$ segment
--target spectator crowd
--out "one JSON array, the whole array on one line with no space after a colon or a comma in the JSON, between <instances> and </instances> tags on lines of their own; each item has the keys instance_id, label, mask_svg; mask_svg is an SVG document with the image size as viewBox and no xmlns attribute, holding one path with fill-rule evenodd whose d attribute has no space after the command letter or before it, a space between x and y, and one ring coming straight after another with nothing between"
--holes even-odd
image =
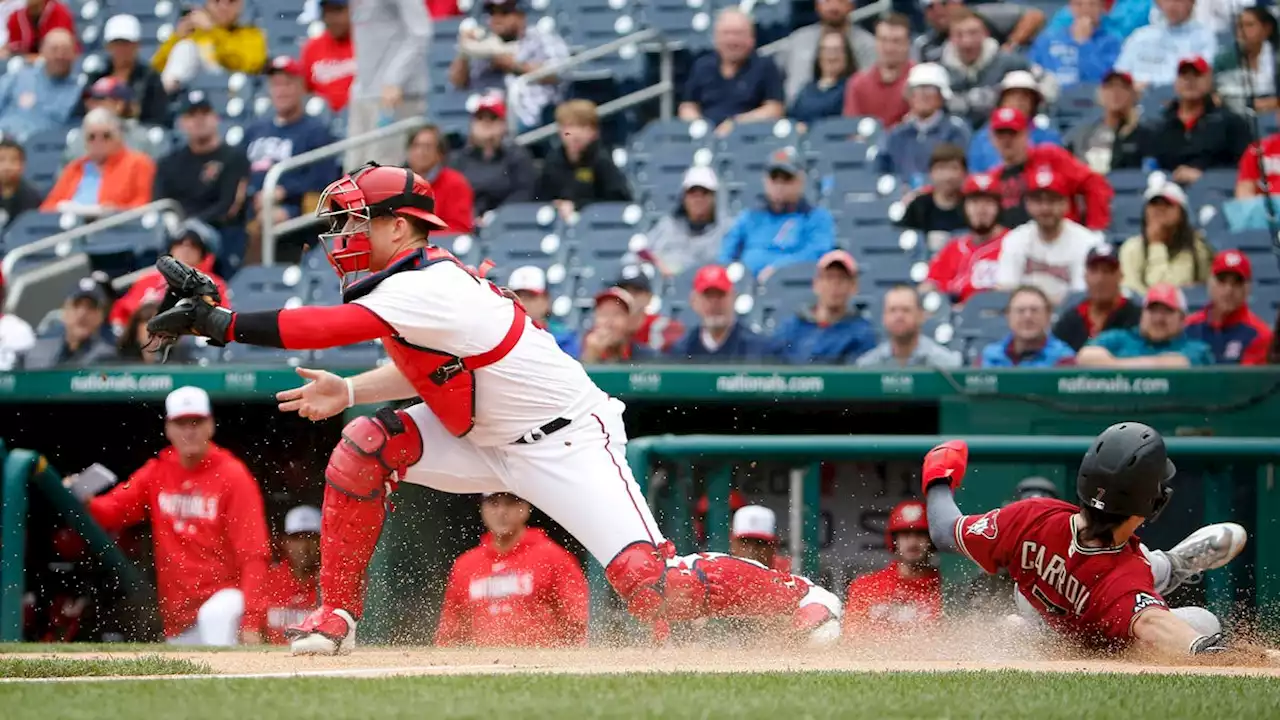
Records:
<instances>
[{"instance_id":1,"label":"spectator crowd","mask_svg":"<svg viewBox=\"0 0 1280 720\"><path fill-rule=\"evenodd\" d=\"M1084 365L1159 367L1274 360L1272 320L1280 297L1270 271L1254 277L1258 256L1234 245L1231 230L1275 223L1270 187L1280 180L1280 134L1259 138L1258 119L1276 110L1276 18L1266 6L1235 11L1214 0L1157 0L1153 4L1072 0L1052 15L1013 3L964 4L953 0L921 0L918 17L891 13L855 22L850 0L817 0L815 23L794 29L765 53L751 11L732 7L714 15L707 50L693 58L678 89L677 119L722 144L771 126L776 142L731 146L760 154L757 165L692 162L676 188L642 188L616 150L616 129L561 73L513 84L514 79L569 58L576 49L523 0L483 0L476 18L461 22L447 77L449 87L473 93L461 133L428 123L397 139L288 170L268 190L267 173L283 161L405 118L434 114L424 73L435 20L461 14L450 2L381 2L375 18L353 17L347 0L321 0L308 9L317 24L291 55L270 56L267 35L247 0L216 0L183 9L166 33L156 34L150 18L114 13L102 24L92 64L84 56L75 13L59 0L28 0L7 18L9 70L0 80L0 220L11 225L27 214L56 213L89 221L167 198L186 216L164 247L222 280L264 260L264 228L308 215L328 182L367 159L406 165L434 184L438 211L454 234L481 235L487 248L501 248L502 235L485 232L496 212L525 203L550 206L557 222L570 227L591 204L636 203L647 209L639 246L595 269L618 280L583 292L567 308L556 302L545 262L500 270L567 352L591 363L655 360L934 367ZM156 361L144 328L161 295L156 275L146 273L122 293L97 276L76 283L56 317L37 324L0 314L0 369ZM886 278L883 247L871 247L856 207L889 205L883 222L904 232L898 251L923 269ZM35 182L27 168L29 145L51 132L66 132L60 167L48 186ZM860 156L848 162L878 177L873 189L832 190L842 159L821 156L819 149ZM233 129L224 90L237 76L262 94ZM749 302L785 283L795 304L764 317ZM952 340L969 303L986 307L985 333ZM555 122L558 133L549 147L519 144L514 134ZM815 140L844 119L860 122L843 147ZM1233 172L1234 188L1208 206L1198 199L1223 172ZM282 238L295 259L311 240L304 231ZM1125 171L1145 174L1137 191L1112 184ZM989 332L995 315L1004 315L1003 339ZM170 360L192 359L191 348L179 348ZM811 298L800 302L794 288L808 284ZM1120 204L1125 191L1142 201Z\"/></svg>"}]
</instances>

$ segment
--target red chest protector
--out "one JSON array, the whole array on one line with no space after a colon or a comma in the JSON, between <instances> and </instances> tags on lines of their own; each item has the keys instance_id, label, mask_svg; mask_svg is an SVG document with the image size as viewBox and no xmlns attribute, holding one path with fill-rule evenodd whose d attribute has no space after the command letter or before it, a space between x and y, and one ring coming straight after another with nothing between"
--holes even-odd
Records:
<instances>
[{"instance_id":1,"label":"red chest protector","mask_svg":"<svg viewBox=\"0 0 1280 720\"><path fill-rule=\"evenodd\" d=\"M492 349L474 356L460 357L441 351L416 345L397 335L382 338L384 347L391 359L410 382L418 394L450 433L461 438L471 431L475 422L475 370L497 362L507 355L519 340L524 330L526 314L520 303L513 303L515 311L511 324L501 341ZM344 291L343 302L351 302L367 294L388 277L400 272L419 270L440 262L451 262L470 274L477 283L487 284L497 295L502 295L498 288L465 266L447 251L430 245L393 262L385 269L362 279Z\"/></svg>"}]
</instances>

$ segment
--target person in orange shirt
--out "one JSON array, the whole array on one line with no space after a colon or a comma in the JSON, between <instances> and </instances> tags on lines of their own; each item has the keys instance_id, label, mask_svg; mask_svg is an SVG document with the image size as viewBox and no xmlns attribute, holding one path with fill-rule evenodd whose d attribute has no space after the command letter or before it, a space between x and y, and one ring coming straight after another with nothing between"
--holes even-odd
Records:
<instances>
[{"instance_id":1,"label":"person in orange shirt","mask_svg":"<svg viewBox=\"0 0 1280 720\"><path fill-rule=\"evenodd\" d=\"M481 517L488 531L481 539L481 545L462 554L455 562L448 581L436 639L436 645L519 646L583 646L587 641L588 591L585 576L576 558L548 538L541 529L527 527L530 511L529 503L511 493L484 494L481 504Z\"/></svg>"},{"instance_id":2,"label":"person in orange shirt","mask_svg":"<svg viewBox=\"0 0 1280 720\"><path fill-rule=\"evenodd\" d=\"M214 423L208 394L200 388L189 386L176 389L166 397L165 435L171 444L124 481L89 502L89 514L108 532L115 532L149 519L153 538L160 611L166 637L170 643L225 646L260 643L265 614L263 584L270 556L261 490L245 465L231 453L213 443Z\"/></svg>"},{"instance_id":3,"label":"person in orange shirt","mask_svg":"<svg viewBox=\"0 0 1280 720\"><path fill-rule=\"evenodd\" d=\"M282 561L275 564L269 570L265 584L266 606L265 641L274 644L287 644L285 630L288 626L300 624L308 614L319 606L318 583L320 561L319 540L321 525L321 511L313 506L302 505L293 508L285 516L282 543Z\"/></svg>"},{"instance_id":4,"label":"person in orange shirt","mask_svg":"<svg viewBox=\"0 0 1280 720\"><path fill-rule=\"evenodd\" d=\"M866 630L884 632L907 631L938 620L942 613L941 579L939 571L931 564L933 548L930 538L925 504L916 500L907 500L896 505L890 514L886 530L886 543L895 558L888 566L878 571L856 578L849 586L843 623L845 637L866 637ZM851 630L864 631L855 634Z\"/></svg>"},{"instance_id":5,"label":"person in orange shirt","mask_svg":"<svg viewBox=\"0 0 1280 720\"><path fill-rule=\"evenodd\" d=\"M759 505L747 505L737 510L734 515L731 527L730 554L737 557L753 560L771 569L787 573L791 573L791 559L777 552L776 516L773 510Z\"/></svg>"},{"instance_id":6,"label":"person in orange shirt","mask_svg":"<svg viewBox=\"0 0 1280 720\"><path fill-rule=\"evenodd\" d=\"M39 209L44 212L56 212L63 203L86 207L96 207L105 213L141 206L151 201L155 169L154 161L148 155L126 147L121 119L108 108L95 108L86 114L81 126L86 146L85 156L72 161L63 170Z\"/></svg>"}]
</instances>

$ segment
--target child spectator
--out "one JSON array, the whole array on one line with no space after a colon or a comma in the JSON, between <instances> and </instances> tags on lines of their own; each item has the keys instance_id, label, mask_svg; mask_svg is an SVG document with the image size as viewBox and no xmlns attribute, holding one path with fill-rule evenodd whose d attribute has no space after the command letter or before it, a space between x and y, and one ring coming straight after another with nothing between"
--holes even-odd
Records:
<instances>
[{"instance_id":1,"label":"child spectator","mask_svg":"<svg viewBox=\"0 0 1280 720\"><path fill-rule=\"evenodd\" d=\"M930 184L919 191L907 206L899 223L902 227L924 232L952 232L965 228L965 220L962 204L962 190L967 170L964 148L948 143L936 146L930 158L929 172Z\"/></svg>"},{"instance_id":2,"label":"child spectator","mask_svg":"<svg viewBox=\"0 0 1280 720\"><path fill-rule=\"evenodd\" d=\"M571 100L557 107L555 117L560 129L562 145L548 156L535 187L534 200L552 202L564 218L592 202L630 201L632 197L626 178L614 163L610 153L599 144L599 120L596 104L587 100Z\"/></svg>"}]
</instances>

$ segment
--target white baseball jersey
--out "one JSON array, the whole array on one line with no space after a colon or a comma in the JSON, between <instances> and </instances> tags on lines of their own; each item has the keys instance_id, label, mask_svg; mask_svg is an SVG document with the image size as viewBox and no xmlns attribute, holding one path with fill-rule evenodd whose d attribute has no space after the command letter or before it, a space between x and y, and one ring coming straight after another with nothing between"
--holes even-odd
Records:
<instances>
[{"instance_id":1,"label":"white baseball jersey","mask_svg":"<svg viewBox=\"0 0 1280 720\"><path fill-rule=\"evenodd\" d=\"M1020 285L1033 285L1043 290L1055 306L1061 303L1069 293L1086 290L1085 273L1088 251L1102 242L1096 233L1070 220L1065 220L1059 237L1051 241L1044 240L1035 221L1028 222L1010 231L1003 239L997 270L997 285L1003 289L1010 290Z\"/></svg>"},{"instance_id":2,"label":"white baseball jersey","mask_svg":"<svg viewBox=\"0 0 1280 720\"><path fill-rule=\"evenodd\" d=\"M31 326L19 317L7 314L0 314L0 371L9 371L14 369L19 355L28 351L34 346L36 338Z\"/></svg>"},{"instance_id":3,"label":"white baseball jersey","mask_svg":"<svg viewBox=\"0 0 1280 720\"><path fill-rule=\"evenodd\" d=\"M526 320L525 330L511 351L496 363L476 369L475 426L465 439L479 446L504 446L557 418L576 419L607 400L607 395L596 386L579 362L562 351L552 336ZM514 305L452 262L438 262L421 269L396 273L382 280L370 293L354 301L375 313L407 343L461 357L477 356L496 347L511 327Z\"/></svg>"}]
</instances>

